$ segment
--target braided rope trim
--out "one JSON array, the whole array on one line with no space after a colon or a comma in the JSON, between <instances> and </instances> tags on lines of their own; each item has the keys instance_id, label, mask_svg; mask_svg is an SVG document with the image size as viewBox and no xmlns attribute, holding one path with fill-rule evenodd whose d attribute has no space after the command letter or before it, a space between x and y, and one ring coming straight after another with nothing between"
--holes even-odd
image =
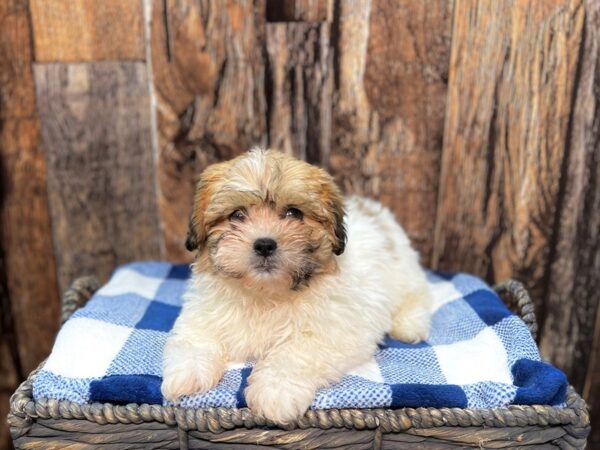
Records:
<instances>
[{"instance_id":1,"label":"braided rope trim","mask_svg":"<svg viewBox=\"0 0 600 450\"><path fill-rule=\"evenodd\" d=\"M410 428L427 428L448 426L461 427L488 427L569 426L569 434L579 438L588 434L590 421L586 403L573 389L569 386L566 409L540 405L527 406L517 405L492 409L430 408L374 409L346 409L310 410L299 420L281 428L289 430L294 429L319 428L380 429L385 433L405 431ZM39 399L35 402L31 397L33 380L39 368L18 388L10 399L11 413L9 420L11 426L22 430L13 430L19 435L25 434L35 419L75 419L86 420L100 424L135 424L145 422L158 422L188 430L209 431L215 433L235 428L274 427L280 426L255 414L246 408L241 409L219 408L190 409L168 406L142 404L114 405L107 403L79 404L74 402L51 399Z\"/></svg>"},{"instance_id":2,"label":"braided rope trim","mask_svg":"<svg viewBox=\"0 0 600 450\"><path fill-rule=\"evenodd\" d=\"M373 409L345 409L311 410L295 422L285 426L281 426L254 414L247 408L240 409L220 408L188 409L169 406L141 404L115 405L107 403L79 404L74 402L51 399L32 400L32 381L43 365L43 362L21 385L10 399L9 423L14 438L27 433L36 419L73 419L86 420L100 424L135 424L145 422L158 422L188 430L208 431L215 433L235 428L276 427L287 429L321 428L380 429L383 433L400 432L412 428L427 428L448 426L459 427L491 427L562 426L574 439L585 439L590 429L589 413L585 402L570 386L567 392L567 408L559 408L542 405L511 405L507 407L491 409L431 408ZM533 335L537 329L531 300L522 284L511 280L496 287L498 293L512 296L512 307L516 306ZM64 296L63 321L78 307L82 306L99 286L97 280L87 277L76 281Z\"/></svg>"},{"instance_id":3,"label":"braided rope trim","mask_svg":"<svg viewBox=\"0 0 600 450\"><path fill-rule=\"evenodd\" d=\"M494 286L494 290L501 296L503 300L511 310L516 312L525 323L534 339L534 341L537 337L538 327L534 309L534 305L528 292L523 284L515 280L510 279Z\"/></svg>"},{"instance_id":4,"label":"braided rope trim","mask_svg":"<svg viewBox=\"0 0 600 450\"><path fill-rule=\"evenodd\" d=\"M89 276L76 279L63 295L62 300L61 325L65 323L76 310L82 307L101 286L99 281L95 277Z\"/></svg>"}]
</instances>

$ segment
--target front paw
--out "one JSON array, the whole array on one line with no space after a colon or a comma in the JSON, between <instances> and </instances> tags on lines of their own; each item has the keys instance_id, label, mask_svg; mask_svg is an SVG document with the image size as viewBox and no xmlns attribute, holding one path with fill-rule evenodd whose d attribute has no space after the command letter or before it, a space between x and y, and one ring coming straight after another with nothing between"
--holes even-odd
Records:
<instances>
[{"instance_id":1,"label":"front paw","mask_svg":"<svg viewBox=\"0 0 600 450\"><path fill-rule=\"evenodd\" d=\"M397 315L393 321L393 327L390 333L391 337L400 341L407 343L415 344L426 340L430 332L430 319L428 316L424 315L417 318L407 318L401 315Z\"/></svg>"},{"instance_id":2,"label":"front paw","mask_svg":"<svg viewBox=\"0 0 600 450\"><path fill-rule=\"evenodd\" d=\"M252 373L249 379L249 385L244 392L247 404L254 413L262 416L276 423L285 425L298 419L305 413L310 406L317 390L305 379L284 378L277 376L267 369L263 369Z\"/></svg>"},{"instance_id":3,"label":"front paw","mask_svg":"<svg viewBox=\"0 0 600 450\"><path fill-rule=\"evenodd\" d=\"M217 354L182 345L170 345L165 351L163 363L163 381L160 389L164 398L169 401L176 402L181 396L204 393L216 386L224 374L224 364Z\"/></svg>"}]
</instances>

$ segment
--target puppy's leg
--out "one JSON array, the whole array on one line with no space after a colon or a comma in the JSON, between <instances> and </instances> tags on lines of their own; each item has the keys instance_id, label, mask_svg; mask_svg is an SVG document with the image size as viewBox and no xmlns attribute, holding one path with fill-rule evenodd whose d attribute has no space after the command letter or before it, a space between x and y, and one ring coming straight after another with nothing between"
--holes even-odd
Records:
<instances>
[{"instance_id":1,"label":"puppy's leg","mask_svg":"<svg viewBox=\"0 0 600 450\"><path fill-rule=\"evenodd\" d=\"M286 424L302 416L310 406L318 389L337 381L351 368L362 363L375 352L375 345L361 346L354 346L343 342L338 345L328 340L302 337L290 340L275 349L263 360L258 362L249 378L249 385L244 393L249 407L255 412L277 423Z\"/></svg>"},{"instance_id":2,"label":"puppy's leg","mask_svg":"<svg viewBox=\"0 0 600 450\"><path fill-rule=\"evenodd\" d=\"M417 343L427 338L429 334L431 318L431 313L433 300L426 281L422 280L415 289L401 293L401 300L393 317L392 329L390 335L394 338L407 343Z\"/></svg>"},{"instance_id":3,"label":"puppy's leg","mask_svg":"<svg viewBox=\"0 0 600 450\"><path fill-rule=\"evenodd\" d=\"M176 401L179 397L196 393L204 393L217 385L224 372L224 359L218 345L207 336L198 336L196 332L192 337L185 334L174 334L167 339L163 356L163 379L161 390L165 400Z\"/></svg>"}]
</instances>

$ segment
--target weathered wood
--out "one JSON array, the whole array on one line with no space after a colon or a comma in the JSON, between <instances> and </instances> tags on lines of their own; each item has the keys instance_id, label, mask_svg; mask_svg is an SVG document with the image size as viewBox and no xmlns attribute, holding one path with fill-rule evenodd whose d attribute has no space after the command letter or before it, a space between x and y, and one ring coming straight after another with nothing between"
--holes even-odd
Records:
<instances>
[{"instance_id":1,"label":"weathered wood","mask_svg":"<svg viewBox=\"0 0 600 450\"><path fill-rule=\"evenodd\" d=\"M155 175L151 148L149 99L145 64L136 62L124 63L105 62L82 64L35 64L36 93L47 159L50 208L60 286L63 291L75 277L92 273L104 281L117 264L137 259L161 258L160 238L155 193Z\"/></svg>"},{"instance_id":2,"label":"weathered wood","mask_svg":"<svg viewBox=\"0 0 600 450\"><path fill-rule=\"evenodd\" d=\"M5 277L5 268L2 254L0 254L0 418L6 417L9 412L9 398L18 386L19 376L19 364L17 346L14 337L14 327L12 323L12 317ZM10 436L8 428L4 423L0 423L0 448L10 448L11 442Z\"/></svg>"},{"instance_id":3,"label":"weathered wood","mask_svg":"<svg viewBox=\"0 0 600 450\"><path fill-rule=\"evenodd\" d=\"M600 447L600 414L597 413L600 408L600 306L597 310L596 321L590 357L590 361L587 368L586 378L582 394L590 406L592 412L591 419L591 423L592 429L588 440L589 444L589 448L596 448Z\"/></svg>"},{"instance_id":4,"label":"weathered wood","mask_svg":"<svg viewBox=\"0 0 600 450\"><path fill-rule=\"evenodd\" d=\"M4 422L0 426L0 448L10 450L13 446L11 437L9 431L8 427ZM9 399L13 392L5 391L0 391L0 417L5 418L9 411Z\"/></svg>"},{"instance_id":5,"label":"weathered wood","mask_svg":"<svg viewBox=\"0 0 600 450\"><path fill-rule=\"evenodd\" d=\"M28 5L26 0L0 1L0 169L1 174L0 197L0 357L0 418L5 418L8 413L8 399L25 373L32 370L50 350L54 335L58 328L58 313L59 305L47 202L45 168L39 144L39 127L35 110L35 93L31 69L31 39L29 31ZM11 448L7 424L3 419L0 423L0 448ZM42 310L44 314L31 314Z\"/></svg>"},{"instance_id":6,"label":"weathered wood","mask_svg":"<svg viewBox=\"0 0 600 450\"><path fill-rule=\"evenodd\" d=\"M267 16L267 21L272 22L318 22L329 21L332 19L333 5L333 0L267 0L266 11Z\"/></svg>"},{"instance_id":7,"label":"weathered wood","mask_svg":"<svg viewBox=\"0 0 600 450\"><path fill-rule=\"evenodd\" d=\"M40 149L39 134L39 124L36 118L5 119L0 130L0 142L4 180L2 217L2 243L6 260L6 276L20 359L25 373L31 371L50 351L55 334L58 330L59 302L47 199L45 165ZM43 311L43 314L32 314L32 311Z\"/></svg>"},{"instance_id":8,"label":"weathered wood","mask_svg":"<svg viewBox=\"0 0 600 450\"><path fill-rule=\"evenodd\" d=\"M35 96L30 66L32 59L27 0L10 0L0 2L0 119L15 118L29 118L35 115Z\"/></svg>"},{"instance_id":9,"label":"weathered wood","mask_svg":"<svg viewBox=\"0 0 600 450\"><path fill-rule=\"evenodd\" d=\"M567 373L572 383L582 389L592 411L592 433L589 440L589 448L600 448L600 233L600 129L600 2L588 0L586 4L585 40L582 46L582 58L578 70L575 102L572 117L564 184L557 225L556 247L553 253L546 291L547 295L545 330L540 343L541 351Z\"/></svg>"},{"instance_id":10,"label":"weathered wood","mask_svg":"<svg viewBox=\"0 0 600 450\"><path fill-rule=\"evenodd\" d=\"M452 1L417 1L395 2L374 0L370 1L344 1L337 4L334 23L336 63L332 134L333 138L330 162L330 168L346 191L375 197L391 208L420 251L424 262L428 263L431 256L433 227L436 209L437 183L441 153L447 72L449 56Z\"/></svg>"},{"instance_id":11,"label":"weathered wood","mask_svg":"<svg viewBox=\"0 0 600 450\"><path fill-rule=\"evenodd\" d=\"M507 1L497 2L458 0L455 5L446 120L433 260L433 266L451 270L463 270L483 276L491 282L513 277L525 282L537 303L537 311L544 312L542 295L554 229L553 225L568 134L568 125L573 99L573 88L580 52L584 14L582 0L565 0L530 2Z\"/></svg>"},{"instance_id":12,"label":"weathered wood","mask_svg":"<svg viewBox=\"0 0 600 450\"><path fill-rule=\"evenodd\" d=\"M562 181L561 194L557 208L555 245L551 250L551 265L545 285L545 300L540 347L543 354L566 372L571 382L581 390L583 387L593 341L596 311L600 302L600 98L600 3L587 1L586 31L578 69L575 101L572 113Z\"/></svg>"},{"instance_id":13,"label":"weathered wood","mask_svg":"<svg viewBox=\"0 0 600 450\"><path fill-rule=\"evenodd\" d=\"M329 158L331 138L331 118L333 75L333 55L329 39L329 24L279 23L266 25L266 35L268 62L267 82L269 137L269 146L278 149L314 164L325 165Z\"/></svg>"},{"instance_id":14,"label":"weathered wood","mask_svg":"<svg viewBox=\"0 0 600 450\"><path fill-rule=\"evenodd\" d=\"M197 175L209 164L233 157L255 145L266 144L266 103L264 91L264 0L227 2L227 7L215 8L210 1L194 2L187 0L179 2L168 1L166 14L159 1L154 2L152 29L152 66L158 70L155 82L156 89L159 153L158 158L159 202L162 232L166 247L166 256L171 260L188 261L191 257L184 245ZM169 23L171 39L167 39L164 17ZM164 66L168 66L168 72L162 73Z\"/></svg>"},{"instance_id":15,"label":"weathered wood","mask_svg":"<svg viewBox=\"0 0 600 450\"><path fill-rule=\"evenodd\" d=\"M103 0L99 2L95 0L30 0L35 52L35 61L40 62L73 61L122 60L145 60L143 15L142 0Z\"/></svg>"},{"instance_id":16,"label":"weathered wood","mask_svg":"<svg viewBox=\"0 0 600 450\"><path fill-rule=\"evenodd\" d=\"M205 33L205 27L199 6L195 3L188 1L177 2L173 0L154 0L152 4L152 39L151 44L153 64L152 70L159 111L162 117L164 107L177 116L181 115L197 96L209 94L215 82L217 69L206 48L207 43ZM169 136L177 130L170 130Z\"/></svg>"},{"instance_id":17,"label":"weathered wood","mask_svg":"<svg viewBox=\"0 0 600 450\"><path fill-rule=\"evenodd\" d=\"M6 319L13 323L10 339L15 342L22 371L27 373L34 369L49 352L58 327L59 303L50 222L47 203L46 172L44 159L40 146L38 118L35 109L35 92L31 67L32 60L27 1L23 0L0 1L0 158L2 185L0 189L2 207L0 211L1 244L3 255L7 294L12 317ZM9 377L5 372L0 372L0 378ZM34 315L32 311L43 311Z\"/></svg>"}]
</instances>

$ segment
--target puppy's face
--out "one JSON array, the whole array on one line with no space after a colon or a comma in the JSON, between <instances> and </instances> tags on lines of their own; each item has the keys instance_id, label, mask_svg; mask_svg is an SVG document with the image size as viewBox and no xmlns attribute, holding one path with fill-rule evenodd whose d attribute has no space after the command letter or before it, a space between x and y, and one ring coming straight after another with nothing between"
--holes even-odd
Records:
<instances>
[{"instance_id":1,"label":"puppy's face","mask_svg":"<svg viewBox=\"0 0 600 450\"><path fill-rule=\"evenodd\" d=\"M278 152L254 150L230 161L210 166L202 175L197 189L187 243L188 250L199 250L198 271L208 271L241 284L248 289L277 292L302 289L316 276L336 270L334 255L343 253L345 243L342 196L330 175L321 169Z\"/></svg>"}]
</instances>

